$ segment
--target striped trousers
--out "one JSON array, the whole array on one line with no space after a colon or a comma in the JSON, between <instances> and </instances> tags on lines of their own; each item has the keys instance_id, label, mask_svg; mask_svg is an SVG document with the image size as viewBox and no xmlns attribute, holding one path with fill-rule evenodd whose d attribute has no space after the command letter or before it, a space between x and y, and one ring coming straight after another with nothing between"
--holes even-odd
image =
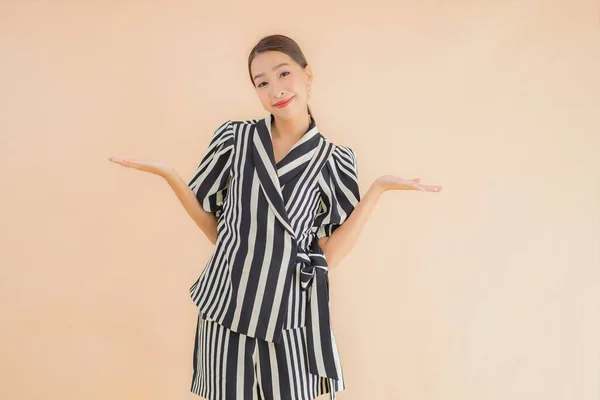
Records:
<instances>
[{"instance_id":1,"label":"striped trousers","mask_svg":"<svg viewBox=\"0 0 600 400\"><path fill-rule=\"evenodd\" d=\"M309 373L306 352L306 327L302 327L284 330L282 339L280 343L269 342L232 331L199 313L198 317L193 357L193 373L191 387L191 392L210 400L311 400L322 394L328 393L331 400L335 400L335 393L345 389L343 376L338 380L322 377Z\"/></svg>"}]
</instances>

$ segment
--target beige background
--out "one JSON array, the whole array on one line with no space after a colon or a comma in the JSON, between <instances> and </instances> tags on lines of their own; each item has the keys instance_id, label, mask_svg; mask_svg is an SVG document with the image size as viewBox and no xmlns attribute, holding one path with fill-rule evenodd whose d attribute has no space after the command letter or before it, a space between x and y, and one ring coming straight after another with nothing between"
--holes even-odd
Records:
<instances>
[{"instance_id":1,"label":"beige background","mask_svg":"<svg viewBox=\"0 0 600 400\"><path fill-rule=\"evenodd\" d=\"M246 62L249 50L264 35L283 32L299 42L315 72L311 105L323 135L356 150L363 194L375 178L385 172L444 186L443 193L389 192L382 197L351 255L331 274L333 319L349 386L339 399L460 400L597 400L600 396L600 163L597 156L600 145L600 7L597 1L522 0L466 1L273 2L49 1L4 0L0 4L0 161L2 169L0 316L0 399L198 399L189 390L196 311L187 291L208 260L211 246L160 178L108 162L108 155L168 161L188 180L217 126L225 120L265 117L248 76Z\"/></svg>"}]
</instances>

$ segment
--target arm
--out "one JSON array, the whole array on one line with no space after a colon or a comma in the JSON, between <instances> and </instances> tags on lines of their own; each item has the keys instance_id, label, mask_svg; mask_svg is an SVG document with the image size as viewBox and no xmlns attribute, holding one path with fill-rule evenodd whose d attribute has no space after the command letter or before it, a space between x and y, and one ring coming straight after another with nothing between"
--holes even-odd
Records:
<instances>
[{"instance_id":1,"label":"arm","mask_svg":"<svg viewBox=\"0 0 600 400\"><path fill-rule=\"evenodd\" d=\"M329 270L334 267L350 252L373 210L379 198L384 191L383 187L376 180L356 206L353 211L343 224L336 229L330 236L319 238L319 245L323 251L327 260Z\"/></svg>"},{"instance_id":2,"label":"arm","mask_svg":"<svg viewBox=\"0 0 600 400\"><path fill-rule=\"evenodd\" d=\"M179 175L174 169L169 169L161 176L166 180L189 215L204 233L211 243L215 244L217 239L217 220L214 214L203 209L197 199L195 194L184 180Z\"/></svg>"},{"instance_id":3,"label":"arm","mask_svg":"<svg viewBox=\"0 0 600 400\"><path fill-rule=\"evenodd\" d=\"M158 161L152 161L125 159L114 157L109 157L108 160L126 167L133 168L159 176L165 179L171 187L187 212L201 229L210 241L215 245L217 236L217 219L213 213L204 210L199 202L195 193L173 168L162 162Z\"/></svg>"},{"instance_id":4,"label":"arm","mask_svg":"<svg viewBox=\"0 0 600 400\"><path fill-rule=\"evenodd\" d=\"M117 157L108 157L109 161L128 167L151 173L160 176L166 180L189 215L212 243L216 245L218 229L218 217L222 211L223 199L226 195L234 144L234 136L233 121L229 120L220 125L215 131L208 146L189 183L181 178L175 169L160 161L122 159Z\"/></svg>"},{"instance_id":5,"label":"arm","mask_svg":"<svg viewBox=\"0 0 600 400\"><path fill-rule=\"evenodd\" d=\"M323 237L319 239L319 245L324 253L328 263L328 269L334 267L350 252L367 220L371 214L378 200L383 193L388 190L417 190L425 192L441 192L443 186L435 185L424 185L420 183L420 178L416 178L408 180L392 175L384 175L375 180L367 192L356 205L353 211L348 217L343 224L338 227L329 237Z\"/></svg>"}]
</instances>

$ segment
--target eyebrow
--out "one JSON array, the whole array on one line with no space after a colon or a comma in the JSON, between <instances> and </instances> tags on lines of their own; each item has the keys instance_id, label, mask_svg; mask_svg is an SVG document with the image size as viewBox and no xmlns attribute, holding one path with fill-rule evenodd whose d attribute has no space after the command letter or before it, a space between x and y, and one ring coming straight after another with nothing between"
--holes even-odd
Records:
<instances>
[{"instance_id":1,"label":"eyebrow","mask_svg":"<svg viewBox=\"0 0 600 400\"><path fill-rule=\"evenodd\" d=\"M284 62L277 65L272 69L273 71L282 66L289 65L289 64ZM256 75L255 75L253 79L255 80L260 77L264 75L264 73L260 73Z\"/></svg>"}]
</instances>

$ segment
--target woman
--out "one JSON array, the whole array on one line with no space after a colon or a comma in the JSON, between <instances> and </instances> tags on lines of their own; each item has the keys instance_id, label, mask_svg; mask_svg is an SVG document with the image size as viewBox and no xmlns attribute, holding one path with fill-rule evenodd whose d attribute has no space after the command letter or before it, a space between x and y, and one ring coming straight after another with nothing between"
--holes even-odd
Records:
<instances>
[{"instance_id":1,"label":"woman","mask_svg":"<svg viewBox=\"0 0 600 400\"><path fill-rule=\"evenodd\" d=\"M347 146L334 145L320 133L308 105L313 73L296 41L282 35L271 35L260 40L249 55L248 66L251 81L268 117L244 121L226 121L215 130L209 146L189 183L184 182L175 171L164 163L110 158L113 162L161 176L168 182L189 214L215 246L207 266L190 289L191 297L199 309L193 360L192 392L211 400L292 399L307 400L328 392L332 400L345 386L339 355L330 323L328 270L337 265L351 249L379 197L386 190L415 190L440 192L441 186L422 185L418 179L407 180L389 175L377 178L361 200L358 183L355 152Z\"/></svg>"}]
</instances>

